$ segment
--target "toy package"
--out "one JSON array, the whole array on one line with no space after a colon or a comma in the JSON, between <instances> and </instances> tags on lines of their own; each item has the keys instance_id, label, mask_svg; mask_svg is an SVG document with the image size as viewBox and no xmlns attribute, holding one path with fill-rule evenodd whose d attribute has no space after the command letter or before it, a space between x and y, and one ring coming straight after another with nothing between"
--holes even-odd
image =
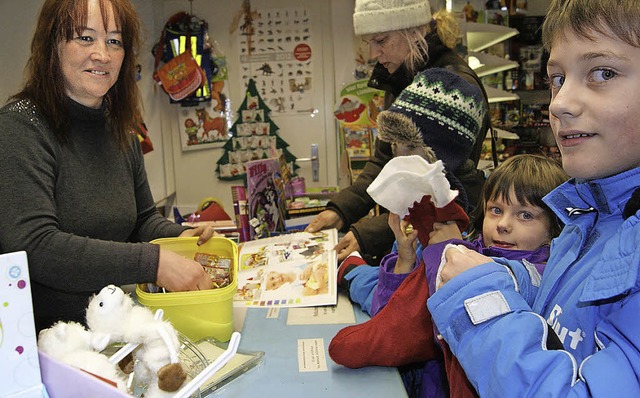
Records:
<instances>
[{"instance_id":1,"label":"toy package","mask_svg":"<svg viewBox=\"0 0 640 398\"><path fill-rule=\"evenodd\" d=\"M282 156L278 158L271 158L252 161L247 163L247 184L249 221L250 227L250 239L256 239L277 235L285 231L284 222L286 214L286 187L290 185L290 175Z\"/></svg>"}]
</instances>

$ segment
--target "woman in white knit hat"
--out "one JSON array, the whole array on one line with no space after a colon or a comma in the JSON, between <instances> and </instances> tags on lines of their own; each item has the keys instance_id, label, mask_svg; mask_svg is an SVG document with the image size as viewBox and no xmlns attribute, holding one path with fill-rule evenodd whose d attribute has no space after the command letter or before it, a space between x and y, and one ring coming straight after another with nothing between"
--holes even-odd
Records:
<instances>
[{"instance_id":1,"label":"woman in white knit hat","mask_svg":"<svg viewBox=\"0 0 640 398\"><path fill-rule=\"evenodd\" d=\"M459 35L459 29L455 16L444 10L432 14L427 0L356 0L353 18L355 34L360 36L369 43L371 56L378 59L368 85L385 91L385 108L389 107L405 88L411 84L417 73L430 68L444 68L460 76L481 90L486 102L486 95L477 76L462 58L453 50ZM347 232L337 245L338 259L342 260L355 251L359 251L369 264L377 264L383 256L389 252L394 240L393 234L387 223L387 214L370 218L364 218L376 204L365 191L393 155L390 143L377 140L374 155L370 159L354 184L341 192L328 204L328 209L318 215L309 225L307 231L315 231L325 228L337 228ZM482 142L490 125L488 103L486 103L482 126L468 160L454 170L450 170L464 186L470 207L468 211L477 203L484 176L476 167L480 156Z\"/></svg>"}]
</instances>

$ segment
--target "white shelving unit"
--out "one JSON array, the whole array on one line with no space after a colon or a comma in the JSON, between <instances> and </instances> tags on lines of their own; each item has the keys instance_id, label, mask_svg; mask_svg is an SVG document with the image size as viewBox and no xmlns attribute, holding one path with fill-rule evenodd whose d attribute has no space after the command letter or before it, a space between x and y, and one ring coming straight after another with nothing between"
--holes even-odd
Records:
<instances>
[{"instance_id":1,"label":"white shelving unit","mask_svg":"<svg viewBox=\"0 0 640 398\"><path fill-rule=\"evenodd\" d=\"M515 36L519 33L517 29L493 24L466 22L466 34L468 58L469 65L476 73L480 77L502 72L517 68L519 66L518 62L514 61L495 55L482 52L492 46ZM490 104L494 103L520 100L519 96L515 93L485 85L484 87ZM505 130L494 128L498 140L503 139L519 139L518 135ZM478 168L488 175L493 169L494 165L492 160L484 160L480 159Z\"/></svg>"},{"instance_id":2,"label":"white shelving unit","mask_svg":"<svg viewBox=\"0 0 640 398\"><path fill-rule=\"evenodd\" d=\"M468 51L469 63L479 77L481 77L496 73L509 70L518 67L518 62L509 60L495 55L481 52ZM475 67L472 63L472 57L478 60L478 62Z\"/></svg>"},{"instance_id":3,"label":"white shelving unit","mask_svg":"<svg viewBox=\"0 0 640 398\"><path fill-rule=\"evenodd\" d=\"M493 45L504 41L518 34L518 30L500 25L470 22L466 22L467 36L467 46L469 51L479 52Z\"/></svg>"},{"instance_id":4,"label":"white shelving unit","mask_svg":"<svg viewBox=\"0 0 640 398\"><path fill-rule=\"evenodd\" d=\"M479 77L481 77L508 70L518 67L518 63L498 56L481 52L491 46L502 42L510 38L515 36L520 32L516 29L499 25L470 22L466 22L466 34L469 63ZM485 86L490 103L519 100L518 95L507 91Z\"/></svg>"},{"instance_id":5,"label":"white shelving unit","mask_svg":"<svg viewBox=\"0 0 640 398\"><path fill-rule=\"evenodd\" d=\"M518 95L508 91L502 90L489 86L484 86L486 93L487 91L488 101L490 104L495 103L502 102L520 100Z\"/></svg>"}]
</instances>

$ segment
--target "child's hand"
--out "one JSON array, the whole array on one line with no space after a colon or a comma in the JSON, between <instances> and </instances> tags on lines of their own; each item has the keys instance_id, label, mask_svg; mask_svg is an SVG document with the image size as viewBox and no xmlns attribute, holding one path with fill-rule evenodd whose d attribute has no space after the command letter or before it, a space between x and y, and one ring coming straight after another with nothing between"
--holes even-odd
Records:
<instances>
[{"instance_id":1,"label":"child's hand","mask_svg":"<svg viewBox=\"0 0 640 398\"><path fill-rule=\"evenodd\" d=\"M408 273L414 268L416 260L416 251L418 232L419 231L409 228L409 223L404 220L400 220L400 217L396 214L389 212L388 223L393 232L396 239L398 251L398 256L394 270L396 274Z\"/></svg>"},{"instance_id":2,"label":"child's hand","mask_svg":"<svg viewBox=\"0 0 640 398\"><path fill-rule=\"evenodd\" d=\"M445 256L446 262L440 274L441 282L439 286L435 286L438 288L459 274L478 265L487 263L493 261L492 259L466 247L462 245L458 245L457 248L450 248L446 251Z\"/></svg>"},{"instance_id":3,"label":"child's hand","mask_svg":"<svg viewBox=\"0 0 640 398\"><path fill-rule=\"evenodd\" d=\"M455 221L449 221L444 223L438 222L434 222L432 232L429 233L429 244L437 243L452 239L462 239L462 235L458 226Z\"/></svg>"}]
</instances>

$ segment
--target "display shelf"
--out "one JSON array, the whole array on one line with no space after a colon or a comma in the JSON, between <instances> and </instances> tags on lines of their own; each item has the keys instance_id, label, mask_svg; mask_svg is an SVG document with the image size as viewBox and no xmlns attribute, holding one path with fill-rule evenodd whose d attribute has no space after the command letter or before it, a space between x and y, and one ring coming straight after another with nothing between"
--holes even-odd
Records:
<instances>
[{"instance_id":1,"label":"display shelf","mask_svg":"<svg viewBox=\"0 0 640 398\"><path fill-rule=\"evenodd\" d=\"M468 54L469 60L469 64L478 76L481 77L500 72L513 69L519 66L518 62L509 60L498 56L482 52L470 51ZM477 61L473 61L473 56Z\"/></svg>"},{"instance_id":2,"label":"display shelf","mask_svg":"<svg viewBox=\"0 0 640 398\"><path fill-rule=\"evenodd\" d=\"M479 52L493 45L504 41L519 34L518 29L507 27L500 25L471 22L466 22L467 38L467 46L469 51Z\"/></svg>"},{"instance_id":3,"label":"display shelf","mask_svg":"<svg viewBox=\"0 0 640 398\"><path fill-rule=\"evenodd\" d=\"M466 33L468 53L468 61L471 66L479 77L485 76L516 68L518 67L518 62L513 61L494 55L486 53L481 51L515 36L519 33L517 29L507 27L500 25L471 22L466 22ZM515 101L519 99L517 94L485 85L489 104L507 101Z\"/></svg>"},{"instance_id":4,"label":"display shelf","mask_svg":"<svg viewBox=\"0 0 640 398\"><path fill-rule=\"evenodd\" d=\"M494 128L497 138L505 139L516 140L520 138L518 134L502 129L495 127Z\"/></svg>"},{"instance_id":5,"label":"display shelf","mask_svg":"<svg viewBox=\"0 0 640 398\"><path fill-rule=\"evenodd\" d=\"M516 94L508 91L502 90L489 86L484 85L484 87L488 97L488 101L490 104L495 103L509 101L514 101L519 100L519 96Z\"/></svg>"}]
</instances>

